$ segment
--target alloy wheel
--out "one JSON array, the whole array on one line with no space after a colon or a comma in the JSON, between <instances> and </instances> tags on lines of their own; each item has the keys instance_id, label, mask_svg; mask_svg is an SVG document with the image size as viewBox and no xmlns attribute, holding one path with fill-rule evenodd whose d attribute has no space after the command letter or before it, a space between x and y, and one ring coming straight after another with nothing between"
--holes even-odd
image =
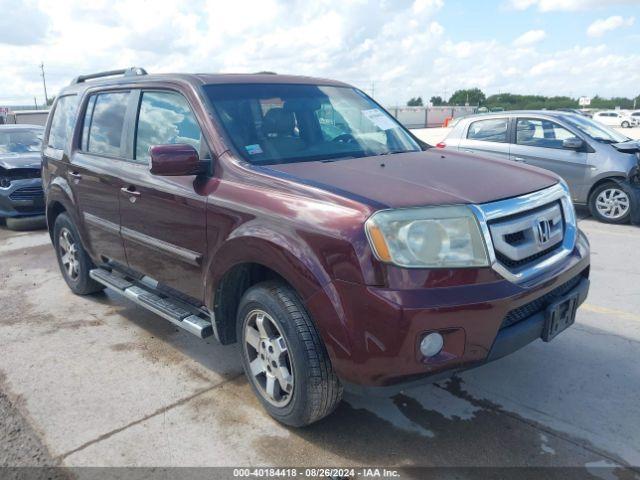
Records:
<instances>
[{"instance_id":1,"label":"alloy wheel","mask_svg":"<svg viewBox=\"0 0 640 480\"><path fill-rule=\"evenodd\" d=\"M66 228L62 228L58 240L60 258L65 273L70 280L74 281L78 278L80 270L80 264L78 258L78 247L70 231Z\"/></svg>"},{"instance_id":2,"label":"alloy wheel","mask_svg":"<svg viewBox=\"0 0 640 480\"><path fill-rule=\"evenodd\" d=\"M263 398L273 405L279 407L285 407L292 398L294 386L294 373L287 343L279 327L269 314L261 310L253 310L247 315L244 325L244 352L250 371L251 379Z\"/></svg>"},{"instance_id":3,"label":"alloy wheel","mask_svg":"<svg viewBox=\"0 0 640 480\"><path fill-rule=\"evenodd\" d=\"M599 193L596 199L595 205L599 214L608 219L615 220L624 217L628 212L630 205L630 201L628 195L622 190L615 188L607 188Z\"/></svg>"}]
</instances>

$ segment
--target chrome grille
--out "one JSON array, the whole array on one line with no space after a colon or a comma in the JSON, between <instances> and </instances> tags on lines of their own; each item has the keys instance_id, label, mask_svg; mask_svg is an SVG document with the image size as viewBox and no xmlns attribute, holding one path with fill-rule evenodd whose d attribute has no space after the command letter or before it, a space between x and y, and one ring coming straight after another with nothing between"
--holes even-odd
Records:
<instances>
[{"instance_id":1,"label":"chrome grille","mask_svg":"<svg viewBox=\"0 0 640 480\"><path fill-rule=\"evenodd\" d=\"M561 206L558 201L548 205L489 222L489 227L496 255L501 262L510 267L519 267L537 259L546 254L551 252L560 245L564 237L564 224Z\"/></svg>"},{"instance_id":2,"label":"chrome grille","mask_svg":"<svg viewBox=\"0 0 640 480\"><path fill-rule=\"evenodd\" d=\"M525 282L545 272L571 253L575 247L578 233L575 214L568 188L563 181L548 188L519 196L478 205L471 205L479 221L479 225L486 243L491 267L503 277L515 283ZM540 228L533 224L538 218L545 224ZM538 245L534 245L532 238L537 240Z\"/></svg>"}]
</instances>

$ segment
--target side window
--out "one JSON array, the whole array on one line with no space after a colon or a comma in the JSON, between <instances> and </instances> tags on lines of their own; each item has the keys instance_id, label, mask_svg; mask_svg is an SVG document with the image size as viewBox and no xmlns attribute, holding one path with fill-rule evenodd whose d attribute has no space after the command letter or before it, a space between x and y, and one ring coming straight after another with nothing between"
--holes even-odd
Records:
<instances>
[{"instance_id":1,"label":"side window","mask_svg":"<svg viewBox=\"0 0 640 480\"><path fill-rule=\"evenodd\" d=\"M89 115L89 109L93 106L91 116L85 114L86 138L83 138L83 144L88 152L104 155L117 157L121 156L121 143L123 127L127 106L129 96L129 92L115 92L113 93L102 93L95 95L95 99L90 99L87 112Z\"/></svg>"},{"instance_id":2,"label":"side window","mask_svg":"<svg viewBox=\"0 0 640 480\"><path fill-rule=\"evenodd\" d=\"M467 134L467 138L473 140L485 141L490 142L507 143L507 127L508 121L505 117L498 119L489 119L476 121L470 124Z\"/></svg>"},{"instance_id":3,"label":"side window","mask_svg":"<svg viewBox=\"0 0 640 480\"><path fill-rule=\"evenodd\" d=\"M149 148L154 145L173 144L190 144L200 151L201 137L200 129L186 99L181 94L170 92L143 92L138 117L135 144L135 161L139 163L149 163Z\"/></svg>"},{"instance_id":4,"label":"side window","mask_svg":"<svg viewBox=\"0 0 640 480\"><path fill-rule=\"evenodd\" d=\"M49 133L47 145L52 148L60 150L64 150L67 144L68 139L74 127L77 102L77 95L69 95L62 97L57 101L53 116Z\"/></svg>"},{"instance_id":5,"label":"side window","mask_svg":"<svg viewBox=\"0 0 640 480\"><path fill-rule=\"evenodd\" d=\"M516 144L523 145L548 148L563 149L562 143L564 139L575 137L571 132L558 124L549 120L520 118L517 120L516 135Z\"/></svg>"}]
</instances>

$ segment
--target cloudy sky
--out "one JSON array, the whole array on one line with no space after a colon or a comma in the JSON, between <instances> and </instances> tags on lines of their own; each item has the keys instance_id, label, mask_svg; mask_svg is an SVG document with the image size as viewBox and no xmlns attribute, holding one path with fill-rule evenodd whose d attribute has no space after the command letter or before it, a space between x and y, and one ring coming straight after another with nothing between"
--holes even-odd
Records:
<instances>
[{"instance_id":1,"label":"cloudy sky","mask_svg":"<svg viewBox=\"0 0 640 480\"><path fill-rule=\"evenodd\" d=\"M44 60L50 96L78 74L137 65L151 72L254 72L263 70L335 78L355 84L388 105L405 102L411 96L449 96L458 88L479 87L488 94L502 92L572 95L634 96L640 94L640 0L313 0L193 0L181 2L118 0L0 0L0 104L32 104L34 96L44 101L39 66Z\"/></svg>"}]
</instances>

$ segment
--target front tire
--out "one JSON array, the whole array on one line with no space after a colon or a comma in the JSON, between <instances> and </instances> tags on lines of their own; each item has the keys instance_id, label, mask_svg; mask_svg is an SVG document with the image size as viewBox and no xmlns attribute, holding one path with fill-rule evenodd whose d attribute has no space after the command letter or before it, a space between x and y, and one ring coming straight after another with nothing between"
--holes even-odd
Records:
<instances>
[{"instance_id":1,"label":"front tire","mask_svg":"<svg viewBox=\"0 0 640 480\"><path fill-rule=\"evenodd\" d=\"M592 194L589 200L589 208L592 216L601 222L615 224L624 224L629 222L631 211L631 202L627 193L615 182L606 182L595 189Z\"/></svg>"},{"instance_id":2,"label":"front tire","mask_svg":"<svg viewBox=\"0 0 640 480\"><path fill-rule=\"evenodd\" d=\"M631 126L629 122L627 121L623 121L621 125L624 128L629 128Z\"/></svg>"},{"instance_id":3,"label":"front tire","mask_svg":"<svg viewBox=\"0 0 640 480\"><path fill-rule=\"evenodd\" d=\"M254 392L270 415L280 422L295 427L306 426L328 415L336 408L342 397L342 387L333 369L326 349L313 323L297 295L290 287L280 282L269 281L253 286L242 297L238 312L237 326L244 369Z\"/></svg>"},{"instance_id":4,"label":"front tire","mask_svg":"<svg viewBox=\"0 0 640 480\"><path fill-rule=\"evenodd\" d=\"M85 295L102 291L105 287L92 279L89 275L90 269L96 268L82 245L78 231L68 215L64 212L56 218L53 231L53 241L59 266L66 283L73 292L79 295Z\"/></svg>"}]
</instances>

